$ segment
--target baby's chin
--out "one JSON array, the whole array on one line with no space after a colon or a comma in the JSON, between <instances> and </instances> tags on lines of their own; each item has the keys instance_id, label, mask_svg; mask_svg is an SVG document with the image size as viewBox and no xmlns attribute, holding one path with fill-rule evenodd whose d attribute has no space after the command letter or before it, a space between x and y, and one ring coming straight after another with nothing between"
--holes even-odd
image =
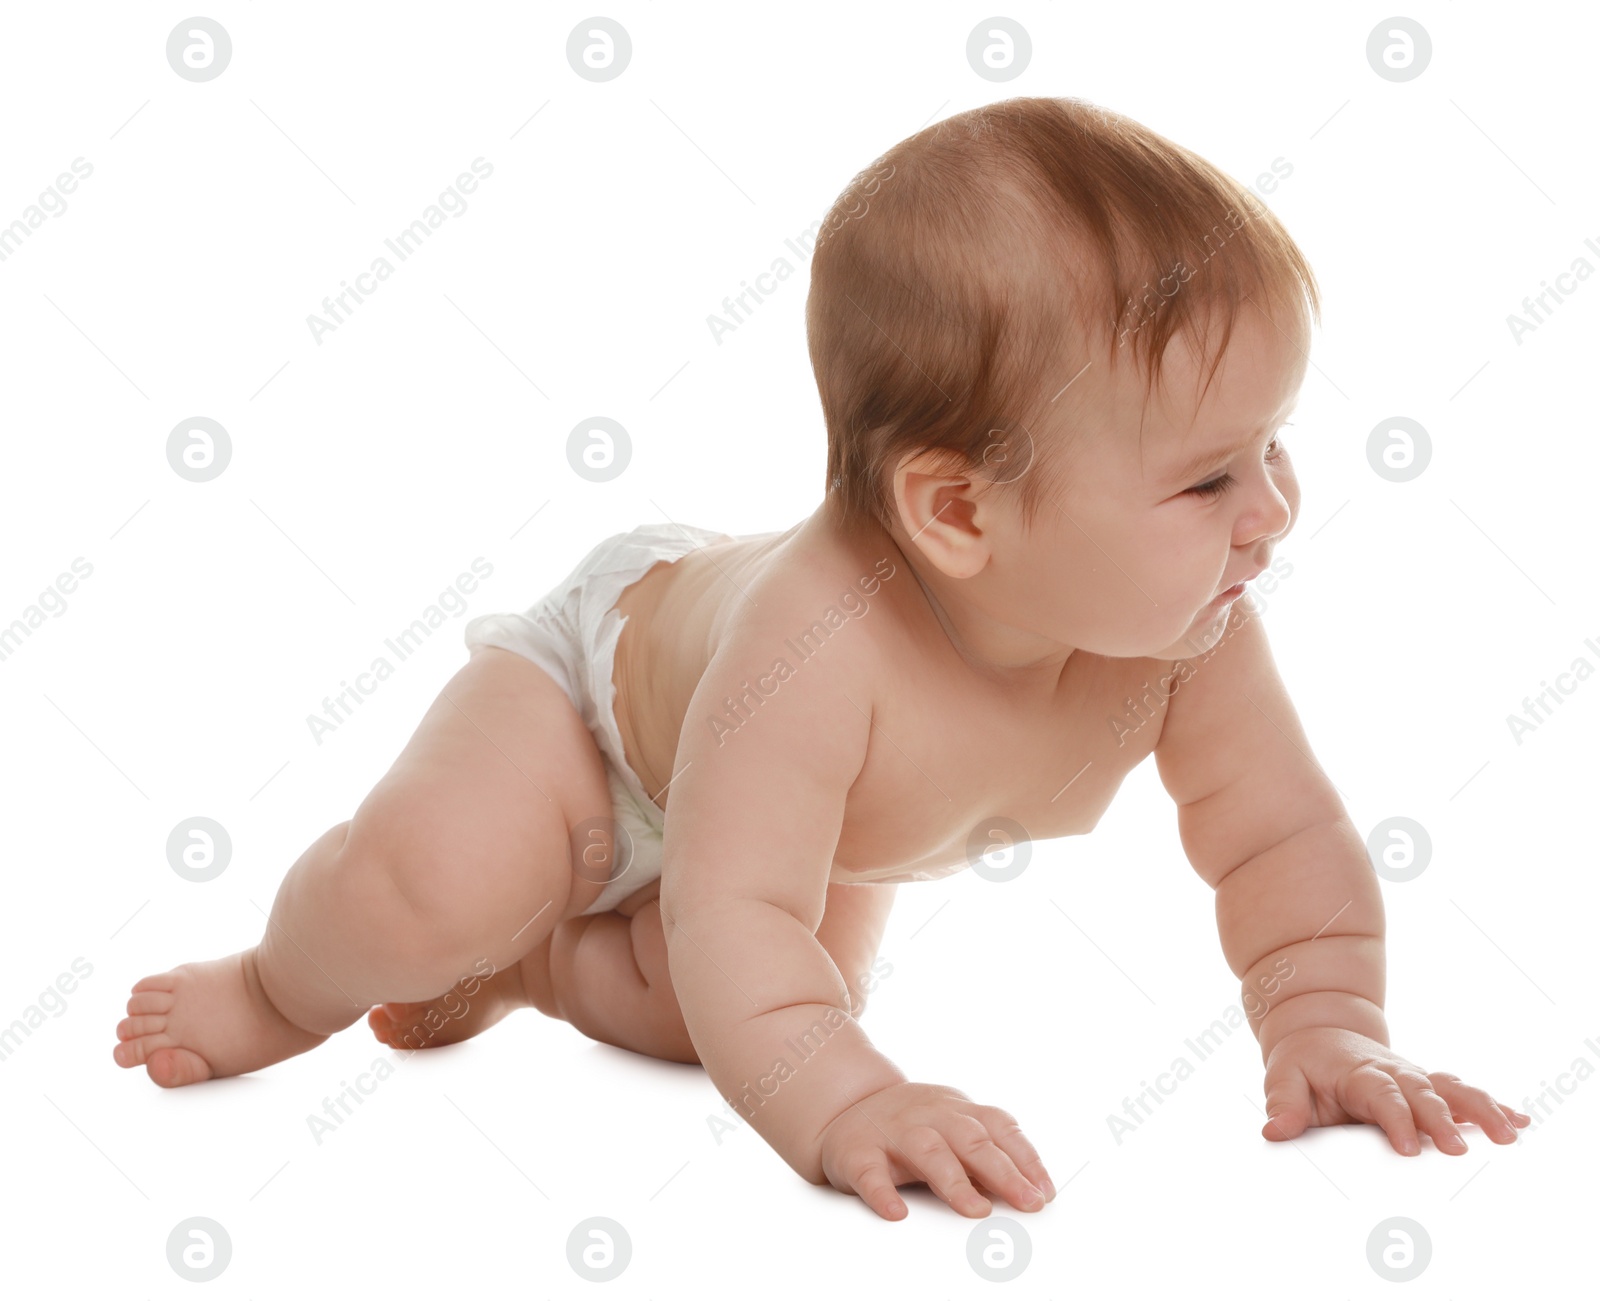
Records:
<instances>
[{"instance_id":1,"label":"baby's chin","mask_svg":"<svg viewBox=\"0 0 1600 1301\"><path fill-rule=\"evenodd\" d=\"M1152 653L1151 658L1190 658L1212 650L1228 631L1230 617L1240 605L1238 601L1220 606L1210 605L1199 611L1183 635L1168 647Z\"/></svg>"},{"instance_id":2,"label":"baby's chin","mask_svg":"<svg viewBox=\"0 0 1600 1301\"><path fill-rule=\"evenodd\" d=\"M1069 632L1057 636L1063 645L1072 645L1104 658L1174 660L1197 657L1213 649L1228 630L1230 617L1236 611L1249 609L1249 596L1223 605L1209 604L1197 610L1187 626L1179 630L1174 637L1170 623L1166 629L1137 628L1126 625L1114 628L1100 627L1091 634L1078 629L1078 640ZM1162 637L1172 638L1165 644L1160 643Z\"/></svg>"}]
</instances>

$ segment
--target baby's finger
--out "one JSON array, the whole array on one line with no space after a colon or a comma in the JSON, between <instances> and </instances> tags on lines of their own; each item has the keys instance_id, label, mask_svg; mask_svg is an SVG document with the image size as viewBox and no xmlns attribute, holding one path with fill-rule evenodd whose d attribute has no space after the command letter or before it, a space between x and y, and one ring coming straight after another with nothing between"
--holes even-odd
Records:
<instances>
[{"instance_id":1,"label":"baby's finger","mask_svg":"<svg viewBox=\"0 0 1600 1301\"><path fill-rule=\"evenodd\" d=\"M1267 1078L1266 1101L1267 1120L1262 1129L1262 1136L1272 1141L1292 1140L1302 1134L1315 1117L1310 1084L1301 1070L1282 1069L1270 1073Z\"/></svg>"},{"instance_id":2,"label":"baby's finger","mask_svg":"<svg viewBox=\"0 0 1600 1301\"><path fill-rule=\"evenodd\" d=\"M1452 1117L1450 1104L1433 1087L1431 1080L1426 1075L1403 1070L1397 1079L1411 1108L1417 1127L1429 1134L1440 1151L1450 1155L1463 1155L1467 1150L1468 1145Z\"/></svg>"},{"instance_id":3,"label":"baby's finger","mask_svg":"<svg viewBox=\"0 0 1600 1301\"><path fill-rule=\"evenodd\" d=\"M1017 1121L1005 1111L995 1107L984 1118L984 1122L994 1142L1009 1156L1023 1176L1049 1200L1055 1197L1056 1191L1040 1155L1023 1133Z\"/></svg>"},{"instance_id":4,"label":"baby's finger","mask_svg":"<svg viewBox=\"0 0 1600 1301\"><path fill-rule=\"evenodd\" d=\"M895 1182L881 1154L874 1152L849 1180L856 1193L881 1217L891 1220L903 1219L907 1213L907 1206L897 1193Z\"/></svg>"},{"instance_id":5,"label":"baby's finger","mask_svg":"<svg viewBox=\"0 0 1600 1301\"><path fill-rule=\"evenodd\" d=\"M1486 1091L1464 1084L1458 1077L1437 1072L1429 1077L1435 1089L1448 1103L1454 1119L1471 1121L1479 1125L1492 1140L1498 1143L1510 1143L1516 1141L1516 1127L1506 1109L1497 1104Z\"/></svg>"},{"instance_id":6,"label":"baby's finger","mask_svg":"<svg viewBox=\"0 0 1600 1301\"><path fill-rule=\"evenodd\" d=\"M1418 1155L1421 1149L1411 1107L1399 1085L1390 1075L1374 1066L1360 1069L1351 1075L1348 1087L1348 1103L1341 1099L1341 1105L1351 1114L1378 1124L1385 1132L1395 1150L1404 1155Z\"/></svg>"},{"instance_id":7,"label":"baby's finger","mask_svg":"<svg viewBox=\"0 0 1600 1301\"><path fill-rule=\"evenodd\" d=\"M1496 1105L1514 1127L1519 1128L1525 1127L1531 1124L1532 1117L1505 1105L1497 1102Z\"/></svg>"},{"instance_id":8,"label":"baby's finger","mask_svg":"<svg viewBox=\"0 0 1600 1301\"><path fill-rule=\"evenodd\" d=\"M959 1213L973 1217L988 1216L993 1205L973 1187L962 1164L943 1135L931 1126L918 1126L910 1129L897 1147L899 1154L936 1193L941 1196Z\"/></svg>"},{"instance_id":9,"label":"baby's finger","mask_svg":"<svg viewBox=\"0 0 1600 1301\"><path fill-rule=\"evenodd\" d=\"M958 1137L952 1143L965 1167L978 1177L987 1189L1000 1193L1015 1207L1022 1210L1042 1210L1046 1202L1045 1194L1022 1174L1009 1154L996 1144L980 1124L978 1136L964 1142Z\"/></svg>"}]
</instances>

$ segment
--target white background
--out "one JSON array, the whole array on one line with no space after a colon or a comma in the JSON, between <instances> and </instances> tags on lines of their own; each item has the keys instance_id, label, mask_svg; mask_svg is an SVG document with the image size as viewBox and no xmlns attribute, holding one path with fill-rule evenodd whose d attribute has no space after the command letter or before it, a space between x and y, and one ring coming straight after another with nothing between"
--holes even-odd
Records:
<instances>
[{"instance_id":1,"label":"white background","mask_svg":"<svg viewBox=\"0 0 1600 1301\"><path fill-rule=\"evenodd\" d=\"M9 1188L0 1276L16 1295L194 1296L166 1262L167 1234L190 1215L223 1224L234 1255L205 1296L590 1295L566 1259L568 1231L592 1214L623 1224L634 1255L607 1295L994 1295L967 1263L968 1222L918 1187L900 1224L799 1179L747 1128L714 1138L720 1099L701 1071L604 1047L528 1010L468 1045L415 1055L319 1146L305 1118L383 1054L361 1022L314 1052L250 1076L167 1093L110 1059L129 986L143 975L255 943L279 881L307 843L351 814L459 664L466 616L529 605L605 535L664 517L738 534L784 530L819 504L826 444L803 338L806 266L717 344L706 318L820 217L856 171L933 119L1014 95L1078 95L1131 115L1250 183L1280 157L1294 170L1267 199L1313 262L1327 300L1291 442L1305 498L1267 628L1314 747L1362 832L1397 814L1427 827L1434 858L1415 881L1386 884L1393 1046L1427 1070L1450 1070L1523 1109L1578 1058L1600 1065L1593 964L1596 679L1518 745L1505 718L1597 643L1594 371L1600 284L1590 279L1519 345L1506 317L1581 254L1600 267L1592 66L1600 25L1569 6L1430 4L1404 11L1432 34L1432 64L1405 84L1376 76L1364 51L1385 7L1019 4L1002 11L1032 34L1031 64L1006 84L976 76L965 54L981 5L620 5L601 11L631 33L632 64L606 84L577 77L565 52L584 7L226 4L203 10L232 34L232 63L210 83L181 80L164 55L182 7L11 5L0 45L0 225L16 219L80 156L94 174L0 266L1 625L21 616L78 556L94 571L0 667L8 861L0 1024L10 1024L80 956L93 972L0 1068ZM913 1078L949 1083L1019 1116L1062 1192L1027 1228L1033 1259L1008 1295L1389 1295L1365 1254L1373 1226L1393 1215L1424 1225L1434 1255L1409 1297L1496 1297L1585 1278L1600 1082L1561 1077L1571 1096L1509 1149L1468 1128L1469 1153L1400 1158L1373 1126L1312 1131L1292 1145L1262 1140L1260 1053L1242 1029L1119 1145L1106 1122L1240 995L1217 944L1210 893L1184 861L1172 808L1147 762L1090 838L1043 843L1014 883L961 876L901 889L866 1027ZM479 556L495 571L456 617L319 746L305 722ZM480 155L495 170L445 226L320 345L305 321ZM627 427L635 456L616 481L585 483L566 464L567 433L595 414ZM234 859L212 883L182 881L165 859L168 831L197 814L228 828ZM220 421L233 441L227 472L197 485L168 468L168 432L196 414ZM1427 472L1399 485L1370 469L1367 435L1395 414L1421 421L1434 444Z\"/></svg>"}]
</instances>

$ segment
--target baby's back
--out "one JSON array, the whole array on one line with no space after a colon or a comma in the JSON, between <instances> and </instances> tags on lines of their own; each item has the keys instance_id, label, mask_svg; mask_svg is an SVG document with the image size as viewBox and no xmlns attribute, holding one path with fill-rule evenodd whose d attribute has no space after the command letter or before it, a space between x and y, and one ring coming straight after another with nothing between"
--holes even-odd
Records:
<instances>
[{"instance_id":1,"label":"baby's back","mask_svg":"<svg viewBox=\"0 0 1600 1301\"><path fill-rule=\"evenodd\" d=\"M1166 707L1158 685L1171 662L1073 653L1058 680L1024 690L983 676L965 661L945 633L912 569L891 536L880 530L843 534L821 511L786 532L739 538L704 547L671 564L664 562L624 592L617 609L628 618L615 655L616 714L629 763L666 810L687 729L699 729L702 742L733 752L754 729L786 729L783 749L820 744L802 712L769 709L768 704L809 676L812 690L841 691L871 727L863 758L847 796L830 876L832 882L929 880L967 867L976 855L1001 846L1012 822L1027 840L1083 834L1094 827L1128 772L1153 751Z\"/></svg>"}]
</instances>

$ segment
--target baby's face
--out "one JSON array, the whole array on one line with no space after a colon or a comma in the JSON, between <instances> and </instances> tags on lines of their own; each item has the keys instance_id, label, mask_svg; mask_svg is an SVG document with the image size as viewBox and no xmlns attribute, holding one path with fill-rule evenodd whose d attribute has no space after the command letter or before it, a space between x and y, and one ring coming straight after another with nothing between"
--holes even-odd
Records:
<instances>
[{"instance_id":1,"label":"baby's face","mask_svg":"<svg viewBox=\"0 0 1600 1301\"><path fill-rule=\"evenodd\" d=\"M1142 457L1139 432L1143 386L1127 357L1114 370L1097 362L1074 384L1091 383L1078 442L1062 477L1066 487L1042 500L1031 535L1006 538L998 553L1025 627L1053 640L1101 655L1188 658L1208 650L1224 633L1231 601L1216 601L1220 593L1269 566L1275 544L1291 529L1299 510L1300 491L1279 429L1293 409L1304 374L1309 340L1293 321L1269 321L1261 310L1246 302L1204 401L1196 404L1201 370L1192 349L1181 335L1168 349L1161 382L1144 413Z\"/></svg>"}]
</instances>

